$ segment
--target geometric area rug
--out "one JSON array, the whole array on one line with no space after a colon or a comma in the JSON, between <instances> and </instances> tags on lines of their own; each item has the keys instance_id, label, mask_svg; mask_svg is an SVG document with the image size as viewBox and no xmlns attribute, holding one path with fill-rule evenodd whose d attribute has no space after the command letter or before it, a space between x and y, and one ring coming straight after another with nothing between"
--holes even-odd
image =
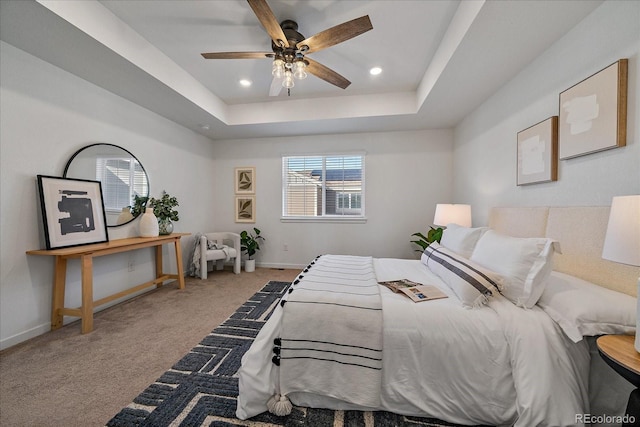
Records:
<instances>
[{"instance_id":1,"label":"geometric area rug","mask_svg":"<svg viewBox=\"0 0 640 427\"><path fill-rule=\"evenodd\" d=\"M367 412L357 411L336 411L332 410L294 407L289 416L279 417L267 412L245 421L237 419L235 415L238 386L237 372L240 367L241 359L289 286L288 282L270 281L224 322L205 337L202 341L109 421L106 427L162 427L166 426L187 427L205 426L210 427L249 426L261 427L284 426L309 427L419 427L431 426L436 427L457 425L430 418L404 416L382 411Z\"/></svg>"}]
</instances>

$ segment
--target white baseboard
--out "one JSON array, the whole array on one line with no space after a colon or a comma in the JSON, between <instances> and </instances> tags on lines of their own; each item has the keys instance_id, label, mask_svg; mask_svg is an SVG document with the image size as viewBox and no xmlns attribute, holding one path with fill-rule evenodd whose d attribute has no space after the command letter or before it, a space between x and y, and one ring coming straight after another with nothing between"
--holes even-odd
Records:
<instances>
[{"instance_id":1,"label":"white baseboard","mask_svg":"<svg viewBox=\"0 0 640 427\"><path fill-rule=\"evenodd\" d=\"M306 264L292 264L270 263L256 263L257 268L258 267L265 268L286 269L302 270L303 269L308 265Z\"/></svg>"},{"instance_id":2,"label":"white baseboard","mask_svg":"<svg viewBox=\"0 0 640 427\"><path fill-rule=\"evenodd\" d=\"M50 331L51 327L51 322L46 322L48 323L42 324L4 339L0 340L0 351L8 348L38 336L46 333Z\"/></svg>"}]
</instances>

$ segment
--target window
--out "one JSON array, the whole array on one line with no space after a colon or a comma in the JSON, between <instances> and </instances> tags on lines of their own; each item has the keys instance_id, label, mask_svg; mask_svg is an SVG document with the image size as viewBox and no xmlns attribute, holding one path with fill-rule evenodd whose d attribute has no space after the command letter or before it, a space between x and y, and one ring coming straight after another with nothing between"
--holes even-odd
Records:
<instances>
[{"instance_id":1,"label":"window","mask_svg":"<svg viewBox=\"0 0 640 427\"><path fill-rule=\"evenodd\" d=\"M128 157L98 157L96 160L96 180L101 181L103 189L104 206L106 211L113 212L120 212L124 206L132 206L134 195L144 195L148 194L148 190L145 177L145 173L138 161L134 158Z\"/></svg>"},{"instance_id":2,"label":"window","mask_svg":"<svg viewBox=\"0 0 640 427\"><path fill-rule=\"evenodd\" d=\"M297 156L283 157L283 218L310 219L364 219L364 155Z\"/></svg>"}]
</instances>

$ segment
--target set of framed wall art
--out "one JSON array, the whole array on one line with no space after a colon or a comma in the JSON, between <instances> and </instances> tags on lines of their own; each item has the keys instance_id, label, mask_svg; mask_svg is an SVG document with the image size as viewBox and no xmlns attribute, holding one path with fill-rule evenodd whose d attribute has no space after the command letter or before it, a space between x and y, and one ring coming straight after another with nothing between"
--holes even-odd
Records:
<instances>
[{"instance_id":1,"label":"set of framed wall art","mask_svg":"<svg viewBox=\"0 0 640 427\"><path fill-rule=\"evenodd\" d=\"M553 116L519 132L517 136L517 186L558 180L558 160L564 160L626 145L628 59L621 59L607 67L567 89L559 94L559 116Z\"/></svg>"},{"instance_id":2,"label":"set of framed wall art","mask_svg":"<svg viewBox=\"0 0 640 427\"><path fill-rule=\"evenodd\" d=\"M234 171L235 201L235 222L240 223L255 223L255 184L256 172L255 167L236 167Z\"/></svg>"}]
</instances>

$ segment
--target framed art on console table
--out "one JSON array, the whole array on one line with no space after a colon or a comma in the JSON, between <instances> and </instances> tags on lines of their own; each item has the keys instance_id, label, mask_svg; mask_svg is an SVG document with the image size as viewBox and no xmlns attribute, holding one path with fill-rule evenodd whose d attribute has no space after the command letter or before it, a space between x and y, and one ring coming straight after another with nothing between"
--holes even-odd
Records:
<instances>
[{"instance_id":1,"label":"framed art on console table","mask_svg":"<svg viewBox=\"0 0 640 427\"><path fill-rule=\"evenodd\" d=\"M96 243L108 242L107 228L100 180L96 181L37 175L46 245L46 250Z\"/></svg>"}]
</instances>

